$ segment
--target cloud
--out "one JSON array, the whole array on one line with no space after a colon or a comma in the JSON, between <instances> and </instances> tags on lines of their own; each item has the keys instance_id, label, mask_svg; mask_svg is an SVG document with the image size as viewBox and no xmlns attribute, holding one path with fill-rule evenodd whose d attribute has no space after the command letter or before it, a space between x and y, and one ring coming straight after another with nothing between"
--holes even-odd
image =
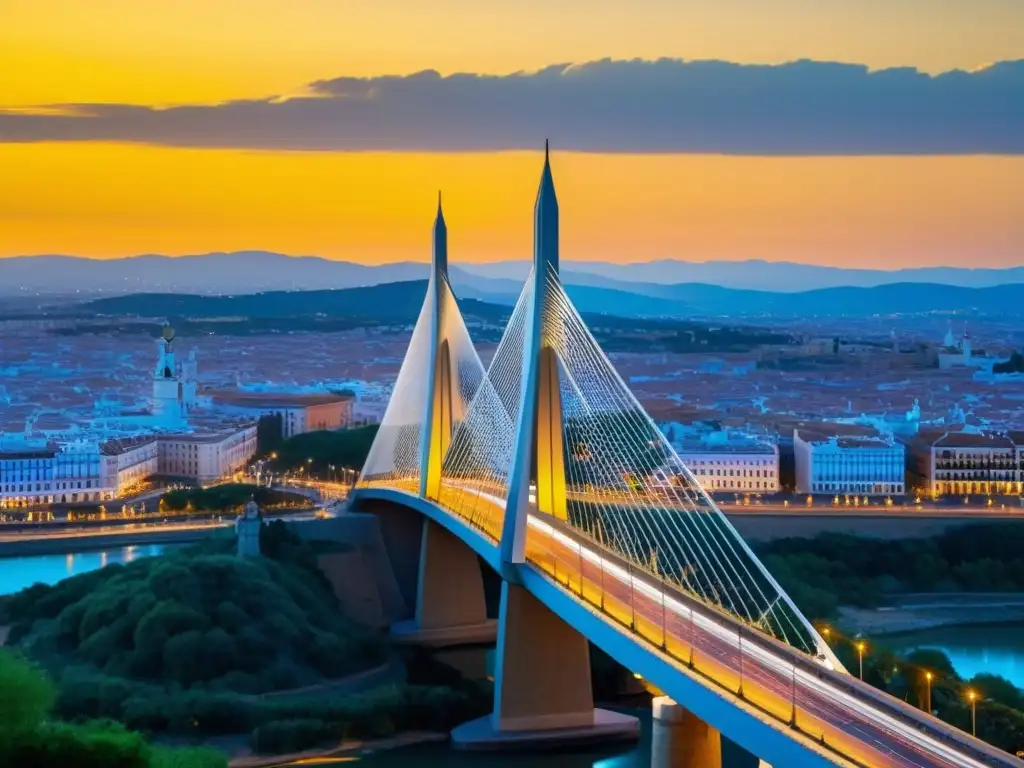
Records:
<instances>
[{"instance_id":1,"label":"cloud","mask_svg":"<svg viewBox=\"0 0 1024 768\"><path fill-rule=\"evenodd\" d=\"M179 146L341 151L385 150L460 151L536 149L546 137L559 149L591 152L704 153L779 155L891 154L1024 154L1024 60L999 63L974 72L953 71L933 76L908 68L873 71L861 65L806 61L775 65L740 65L728 62L664 59L558 64L535 72L504 75L417 73L405 76L343 77L311 83L306 96L164 108L111 104L49 104L36 111L0 111L0 142L80 141L111 140Z\"/></svg>"}]
</instances>

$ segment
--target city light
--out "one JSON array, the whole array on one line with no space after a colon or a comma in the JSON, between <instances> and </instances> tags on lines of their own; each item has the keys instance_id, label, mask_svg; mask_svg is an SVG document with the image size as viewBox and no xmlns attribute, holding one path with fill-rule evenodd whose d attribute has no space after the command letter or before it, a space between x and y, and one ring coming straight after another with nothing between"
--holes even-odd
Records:
<instances>
[{"instance_id":1,"label":"city light","mask_svg":"<svg viewBox=\"0 0 1024 768\"><path fill-rule=\"evenodd\" d=\"M974 690L968 689L967 694L971 707L972 729L972 735L976 737L977 735L976 720L976 705L978 696Z\"/></svg>"}]
</instances>

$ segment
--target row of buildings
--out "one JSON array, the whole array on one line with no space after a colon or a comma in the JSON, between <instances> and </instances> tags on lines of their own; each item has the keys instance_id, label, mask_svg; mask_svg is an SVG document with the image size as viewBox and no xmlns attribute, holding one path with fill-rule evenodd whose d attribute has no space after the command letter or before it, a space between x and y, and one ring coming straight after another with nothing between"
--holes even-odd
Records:
<instances>
[{"instance_id":1,"label":"row of buildings","mask_svg":"<svg viewBox=\"0 0 1024 768\"><path fill-rule=\"evenodd\" d=\"M231 475L243 468L256 451L257 425L253 422L231 426L224 424L219 430L142 435L127 439L114 439L101 443L84 440L65 442L21 436L0 440L0 508L107 501L130 494L155 475L209 482Z\"/></svg>"},{"instance_id":2,"label":"row of buildings","mask_svg":"<svg viewBox=\"0 0 1024 768\"><path fill-rule=\"evenodd\" d=\"M197 363L194 350L182 361L176 360L174 331L166 326L158 342L157 359L153 374L151 403L148 412L123 412L111 417L96 418L89 426L63 435L27 433L0 435L0 509L107 501L134 493L155 476L207 483L228 477L243 468L256 453L259 422L269 417L285 439L308 431L341 429L352 424L353 398L344 395L233 391L200 392L197 382Z\"/></svg>"},{"instance_id":3,"label":"row of buildings","mask_svg":"<svg viewBox=\"0 0 1024 768\"><path fill-rule=\"evenodd\" d=\"M875 497L900 497L912 492L929 496L1016 495L1024 494L1024 431L986 434L959 429L926 430L909 435L897 435L861 426L839 423L796 426L785 438L756 437L742 432L704 424L688 425L669 423L661 428L681 459L705 489L712 493L769 494L785 490L814 495L849 495Z\"/></svg>"}]
</instances>

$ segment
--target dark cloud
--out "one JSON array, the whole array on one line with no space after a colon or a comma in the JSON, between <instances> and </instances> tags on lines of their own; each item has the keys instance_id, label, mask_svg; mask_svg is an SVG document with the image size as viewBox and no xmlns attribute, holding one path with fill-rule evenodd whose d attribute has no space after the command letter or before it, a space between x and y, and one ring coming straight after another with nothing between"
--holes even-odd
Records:
<instances>
[{"instance_id":1,"label":"dark cloud","mask_svg":"<svg viewBox=\"0 0 1024 768\"><path fill-rule=\"evenodd\" d=\"M1024 154L1024 60L997 64L975 72L954 71L931 77L912 68L871 71L859 65L803 61L774 66L751 66L715 61L599 61L578 65L555 65L537 72L499 76L422 72L406 76L344 77L311 83L308 96L160 109L116 104L49 105L44 114L0 112L0 142L111 140L185 146L318 150L406 150L449 151L534 149L548 136L559 149L599 152L640 152L815 155L820 154Z\"/></svg>"}]
</instances>

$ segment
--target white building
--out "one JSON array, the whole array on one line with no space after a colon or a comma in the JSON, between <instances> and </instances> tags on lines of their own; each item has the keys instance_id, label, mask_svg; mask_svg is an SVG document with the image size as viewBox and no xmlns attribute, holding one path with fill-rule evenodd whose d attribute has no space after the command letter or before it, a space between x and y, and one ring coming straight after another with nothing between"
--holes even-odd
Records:
<instances>
[{"instance_id":1,"label":"white building","mask_svg":"<svg viewBox=\"0 0 1024 768\"><path fill-rule=\"evenodd\" d=\"M774 443L737 431L705 429L672 423L661 428L684 464L707 492L774 493L779 491L779 450Z\"/></svg>"},{"instance_id":2,"label":"white building","mask_svg":"<svg viewBox=\"0 0 1024 768\"><path fill-rule=\"evenodd\" d=\"M951 495L966 496L975 495L1014 495L1024 493L1024 432L1012 432L1008 434L984 434L953 430L921 434L911 447L915 470L923 486L922 490L934 496Z\"/></svg>"},{"instance_id":3,"label":"white building","mask_svg":"<svg viewBox=\"0 0 1024 768\"><path fill-rule=\"evenodd\" d=\"M965 326L962 338L954 342L951 326L949 327L938 355L938 361L940 369L945 370L956 368L973 368L991 373L996 363L1005 362L1005 359L992 357L984 353L974 354L971 339Z\"/></svg>"},{"instance_id":4,"label":"white building","mask_svg":"<svg viewBox=\"0 0 1024 768\"><path fill-rule=\"evenodd\" d=\"M40 439L32 439L19 436L4 438L0 443L0 508L7 508L70 502L101 501L112 497L116 489L111 485L117 480L104 473L105 463L97 445L81 441L60 444Z\"/></svg>"},{"instance_id":5,"label":"white building","mask_svg":"<svg viewBox=\"0 0 1024 768\"><path fill-rule=\"evenodd\" d=\"M797 492L812 494L849 494L861 496L889 496L905 494L905 449L890 435L829 435L799 428L794 431L794 454Z\"/></svg>"},{"instance_id":6,"label":"white building","mask_svg":"<svg viewBox=\"0 0 1024 768\"><path fill-rule=\"evenodd\" d=\"M209 482L229 476L242 469L257 451L257 428L255 424L247 424L234 429L217 432L180 434L160 436L158 442L158 456L157 475L195 479L202 483Z\"/></svg>"},{"instance_id":7,"label":"white building","mask_svg":"<svg viewBox=\"0 0 1024 768\"><path fill-rule=\"evenodd\" d=\"M105 487L109 489L109 498L130 494L133 489L144 483L152 476L157 474L159 446L156 437L146 436L134 439L109 441L100 447L102 465L101 469Z\"/></svg>"}]
</instances>

